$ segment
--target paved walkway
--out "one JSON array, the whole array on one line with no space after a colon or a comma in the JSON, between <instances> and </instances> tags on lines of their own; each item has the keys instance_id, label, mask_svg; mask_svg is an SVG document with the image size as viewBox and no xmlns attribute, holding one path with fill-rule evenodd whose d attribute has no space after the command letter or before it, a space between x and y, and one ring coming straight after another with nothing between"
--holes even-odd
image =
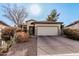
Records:
<instances>
[{"instance_id":1,"label":"paved walkway","mask_svg":"<svg viewBox=\"0 0 79 59\"><path fill-rule=\"evenodd\" d=\"M41 56L46 55L44 56L49 55L47 56L52 55L79 55L79 41L75 41L70 39L59 36L60 37L38 37L36 40L36 37L29 38L32 39L28 42L15 44L16 45L12 46L7 54L9 56L36 56L36 55L40 56L41 54Z\"/></svg>"}]
</instances>

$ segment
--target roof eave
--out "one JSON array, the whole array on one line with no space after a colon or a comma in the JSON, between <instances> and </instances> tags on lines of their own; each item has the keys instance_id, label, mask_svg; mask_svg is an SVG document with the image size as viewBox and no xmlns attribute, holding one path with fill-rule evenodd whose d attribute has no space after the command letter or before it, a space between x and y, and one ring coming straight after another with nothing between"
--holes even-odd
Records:
<instances>
[{"instance_id":1,"label":"roof eave","mask_svg":"<svg viewBox=\"0 0 79 59\"><path fill-rule=\"evenodd\" d=\"M32 22L32 24L63 24L63 22Z\"/></svg>"}]
</instances>

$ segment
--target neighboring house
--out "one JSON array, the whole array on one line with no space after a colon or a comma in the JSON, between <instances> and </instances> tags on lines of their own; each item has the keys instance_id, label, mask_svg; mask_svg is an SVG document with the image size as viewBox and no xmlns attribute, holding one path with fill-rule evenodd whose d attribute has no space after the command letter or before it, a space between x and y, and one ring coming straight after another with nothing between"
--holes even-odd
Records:
<instances>
[{"instance_id":1,"label":"neighboring house","mask_svg":"<svg viewBox=\"0 0 79 59\"><path fill-rule=\"evenodd\" d=\"M79 20L77 21L76 21L66 26L66 28L77 29L79 29Z\"/></svg>"},{"instance_id":2,"label":"neighboring house","mask_svg":"<svg viewBox=\"0 0 79 59\"><path fill-rule=\"evenodd\" d=\"M46 21L41 21L29 20L31 21L26 21L27 26L26 24L27 28L27 29L31 35L35 35L44 36L56 36L61 34L61 26L63 23L62 22L58 22Z\"/></svg>"},{"instance_id":3,"label":"neighboring house","mask_svg":"<svg viewBox=\"0 0 79 59\"><path fill-rule=\"evenodd\" d=\"M10 25L8 25L2 21L0 21L0 29L2 29L9 26Z\"/></svg>"},{"instance_id":4,"label":"neighboring house","mask_svg":"<svg viewBox=\"0 0 79 59\"><path fill-rule=\"evenodd\" d=\"M1 38L1 33L2 29L5 29L3 28L10 26L8 25L2 21L0 21L0 40Z\"/></svg>"}]
</instances>

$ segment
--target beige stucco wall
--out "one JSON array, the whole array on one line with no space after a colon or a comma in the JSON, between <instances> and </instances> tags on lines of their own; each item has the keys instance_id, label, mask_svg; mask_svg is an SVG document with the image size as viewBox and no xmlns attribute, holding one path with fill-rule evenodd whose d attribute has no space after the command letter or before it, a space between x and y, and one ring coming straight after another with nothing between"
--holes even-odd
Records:
<instances>
[{"instance_id":1,"label":"beige stucco wall","mask_svg":"<svg viewBox=\"0 0 79 59\"><path fill-rule=\"evenodd\" d=\"M37 27L42 26L44 26L51 27L49 26L53 27L57 27L59 32L59 36L61 33L61 29L60 28L61 24L35 24L35 35L37 35Z\"/></svg>"},{"instance_id":2,"label":"beige stucco wall","mask_svg":"<svg viewBox=\"0 0 79 59\"><path fill-rule=\"evenodd\" d=\"M2 29L6 27L8 27L2 24L0 24L0 29Z\"/></svg>"},{"instance_id":3,"label":"beige stucco wall","mask_svg":"<svg viewBox=\"0 0 79 59\"><path fill-rule=\"evenodd\" d=\"M31 26L31 23L35 21L30 21L26 23L27 26L27 30L29 30L29 26Z\"/></svg>"},{"instance_id":4,"label":"beige stucco wall","mask_svg":"<svg viewBox=\"0 0 79 59\"><path fill-rule=\"evenodd\" d=\"M3 28L8 27L2 24L0 24L0 40L1 38L1 33L2 29L5 29Z\"/></svg>"}]
</instances>

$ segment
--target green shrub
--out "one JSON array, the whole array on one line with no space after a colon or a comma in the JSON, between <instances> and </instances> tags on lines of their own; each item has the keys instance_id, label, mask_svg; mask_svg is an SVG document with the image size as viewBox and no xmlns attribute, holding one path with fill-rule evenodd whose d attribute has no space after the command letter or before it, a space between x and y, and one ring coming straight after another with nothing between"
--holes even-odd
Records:
<instances>
[{"instance_id":1,"label":"green shrub","mask_svg":"<svg viewBox=\"0 0 79 59\"><path fill-rule=\"evenodd\" d=\"M67 28L69 29L64 29L63 31L65 35L69 38L76 40L79 40L79 30L75 29L71 29Z\"/></svg>"}]
</instances>

